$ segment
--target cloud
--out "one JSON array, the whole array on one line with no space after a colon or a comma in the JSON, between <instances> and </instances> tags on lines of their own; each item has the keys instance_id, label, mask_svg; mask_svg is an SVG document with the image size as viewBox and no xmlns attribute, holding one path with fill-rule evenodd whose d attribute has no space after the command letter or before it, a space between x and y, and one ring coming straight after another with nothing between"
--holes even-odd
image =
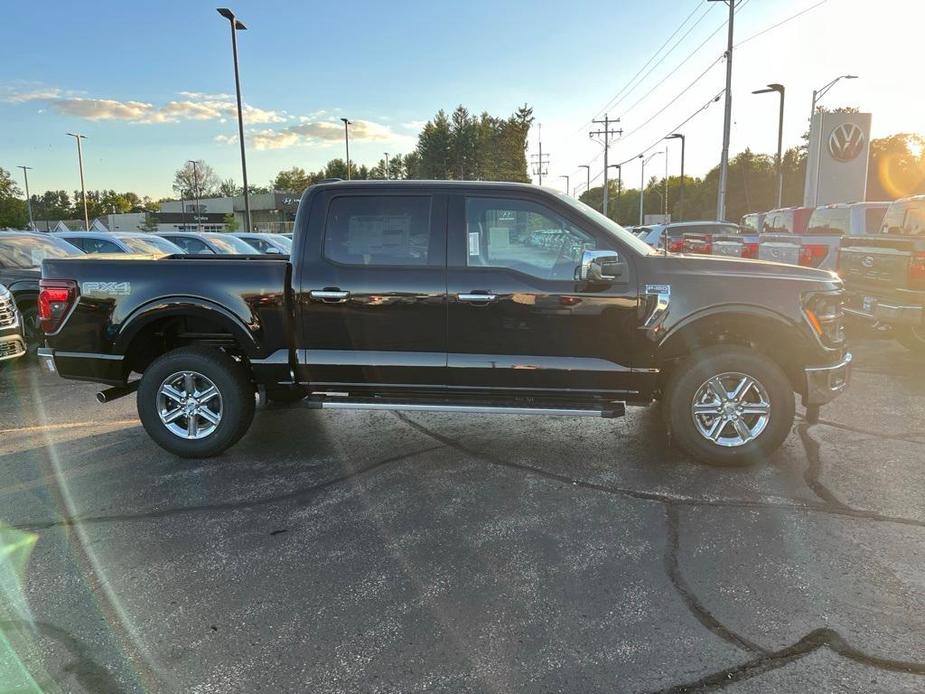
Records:
<instances>
[{"instance_id":1,"label":"cloud","mask_svg":"<svg viewBox=\"0 0 925 694\"><path fill-rule=\"evenodd\" d=\"M59 113L92 121L115 120L141 124L174 123L185 121L199 121L231 119L237 116L236 100L231 96L223 93L179 92L181 99L169 101L162 105L132 100L124 101L109 99L79 97L56 88L36 88L28 90L7 88L4 100L13 103L23 103L43 100ZM292 118L285 112L264 109L245 104L243 108L245 122L252 124L271 124L287 122Z\"/></svg>"},{"instance_id":2,"label":"cloud","mask_svg":"<svg viewBox=\"0 0 925 694\"><path fill-rule=\"evenodd\" d=\"M427 122L426 120L414 120L402 123L402 127L413 130L418 131L423 129Z\"/></svg>"},{"instance_id":3,"label":"cloud","mask_svg":"<svg viewBox=\"0 0 925 694\"><path fill-rule=\"evenodd\" d=\"M267 129L252 131L248 134L248 139L253 147L258 150L282 149L300 145L340 143L344 137L344 127L342 121L324 120L309 120L302 118L300 123L281 129ZM410 138L394 132L387 126L369 121L356 120L350 123L350 142L394 141L401 142ZM220 143L235 144L239 141L235 135L218 135L215 140Z\"/></svg>"}]
</instances>

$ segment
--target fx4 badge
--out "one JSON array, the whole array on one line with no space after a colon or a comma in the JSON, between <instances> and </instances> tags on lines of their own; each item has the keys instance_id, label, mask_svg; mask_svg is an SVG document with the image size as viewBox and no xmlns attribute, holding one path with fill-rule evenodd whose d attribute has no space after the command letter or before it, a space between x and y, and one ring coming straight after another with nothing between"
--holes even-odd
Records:
<instances>
[{"instance_id":1,"label":"fx4 badge","mask_svg":"<svg viewBox=\"0 0 925 694\"><path fill-rule=\"evenodd\" d=\"M81 285L82 294L86 296L126 296L131 294L131 282L83 282Z\"/></svg>"}]
</instances>

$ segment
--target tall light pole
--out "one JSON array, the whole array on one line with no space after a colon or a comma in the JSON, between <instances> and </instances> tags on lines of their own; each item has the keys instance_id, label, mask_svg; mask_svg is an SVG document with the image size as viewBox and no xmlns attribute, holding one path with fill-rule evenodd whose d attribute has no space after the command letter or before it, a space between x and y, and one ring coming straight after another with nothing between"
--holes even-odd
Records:
<instances>
[{"instance_id":1,"label":"tall light pole","mask_svg":"<svg viewBox=\"0 0 925 694\"><path fill-rule=\"evenodd\" d=\"M345 144L346 154L347 180L351 180L350 162L349 145L349 133L348 126L353 123L346 118L343 117L339 119L344 123Z\"/></svg>"},{"instance_id":2,"label":"tall light pole","mask_svg":"<svg viewBox=\"0 0 925 694\"><path fill-rule=\"evenodd\" d=\"M218 13L230 21L234 67L240 149L241 155L246 232L252 231L246 163L242 100L240 83L236 31L248 29L234 14L229 8L217 8Z\"/></svg>"},{"instance_id":3,"label":"tall light pole","mask_svg":"<svg viewBox=\"0 0 925 694\"><path fill-rule=\"evenodd\" d=\"M566 195L568 195L570 190L570 176L568 175L560 175L559 178L564 178L566 182L565 191Z\"/></svg>"},{"instance_id":4,"label":"tall light pole","mask_svg":"<svg viewBox=\"0 0 925 694\"><path fill-rule=\"evenodd\" d=\"M386 152L384 153L385 157L385 175L384 177L387 181L390 177L389 170L389 154L390 153Z\"/></svg>"},{"instance_id":5,"label":"tall light pole","mask_svg":"<svg viewBox=\"0 0 925 694\"><path fill-rule=\"evenodd\" d=\"M579 165L578 169L579 168L583 168L586 169L587 178L586 185L586 192L590 192L590 165Z\"/></svg>"},{"instance_id":6,"label":"tall light pole","mask_svg":"<svg viewBox=\"0 0 925 694\"><path fill-rule=\"evenodd\" d=\"M665 140L680 139L681 143L681 154L680 177L679 216L678 221L683 221L684 213L684 190L685 162L685 156L686 140L684 135L679 133L674 133L664 138Z\"/></svg>"},{"instance_id":7,"label":"tall light pole","mask_svg":"<svg viewBox=\"0 0 925 694\"><path fill-rule=\"evenodd\" d=\"M188 163L192 165L194 180L194 191L196 204L195 211L195 215L197 231L201 233L200 208L200 192L198 178L198 162L195 160L188 160Z\"/></svg>"},{"instance_id":8,"label":"tall light pole","mask_svg":"<svg viewBox=\"0 0 925 694\"><path fill-rule=\"evenodd\" d=\"M819 89L813 91L810 121L810 133L812 129L812 122L815 114L818 101L838 82L843 79L857 79L857 75L841 75L832 80ZM818 182L820 166L821 150L821 142L822 138L820 132L816 149L814 179L815 180L814 189L814 195L813 206L818 205Z\"/></svg>"},{"instance_id":9,"label":"tall light pole","mask_svg":"<svg viewBox=\"0 0 925 694\"><path fill-rule=\"evenodd\" d=\"M772 83L763 89L755 90L751 93L755 94L770 93L775 92L779 94L779 108L778 139L776 161L778 184L777 209L782 207L783 183L782 150L782 145L784 114L785 87L777 83Z\"/></svg>"},{"instance_id":10,"label":"tall light pole","mask_svg":"<svg viewBox=\"0 0 925 694\"><path fill-rule=\"evenodd\" d=\"M639 224L640 226L644 224L644 204L645 182L645 167L647 163L657 155L664 154L661 150L650 155L648 158L644 158L644 154L637 157L642 160L641 173L640 201L639 216Z\"/></svg>"},{"instance_id":11,"label":"tall light pole","mask_svg":"<svg viewBox=\"0 0 925 694\"><path fill-rule=\"evenodd\" d=\"M717 221L724 221L726 214L726 201L732 106L732 72L733 50L734 19L736 0L707 0L711 2L726 2L729 8L726 62L726 74L723 141L717 198L717 210L716 217Z\"/></svg>"},{"instance_id":12,"label":"tall light pole","mask_svg":"<svg viewBox=\"0 0 925 694\"><path fill-rule=\"evenodd\" d=\"M82 147L81 140L87 137L78 133L67 133L67 135L74 137L77 143L78 158L81 184L81 191L84 211L85 231L89 231L89 224L84 175L82 156Z\"/></svg>"},{"instance_id":13,"label":"tall light pole","mask_svg":"<svg viewBox=\"0 0 925 694\"><path fill-rule=\"evenodd\" d=\"M25 165L18 165L23 171L24 176L25 188L27 203L30 230L35 230L31 200L31 197L29 189L28 174L27 172L33 168Z\"/></svg>"}]
</instances>

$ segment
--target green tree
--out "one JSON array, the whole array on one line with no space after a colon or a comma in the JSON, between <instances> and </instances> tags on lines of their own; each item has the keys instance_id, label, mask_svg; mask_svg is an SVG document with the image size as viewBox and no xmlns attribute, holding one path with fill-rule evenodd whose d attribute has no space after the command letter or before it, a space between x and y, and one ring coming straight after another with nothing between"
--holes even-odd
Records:
<instances>
[{"instance_id":1,"label":"green tree","mask_svg":"<svg viewBox=\"0 0 925 694\"><path fill-rule=\"evenodd\" d=\"M0 167L0 228L7 228L24 229L28 222L27 206L25 201L19 198L22 194L19 188L8 171Z\"/></svg>"},{"instance_id":2,"label":"green tree","mask_svg":"<svg viewBox=\"0 0 925 694\"><path fill-rule=\"evenodd\" d=\"M225 231L229 232L233 232L239 230L239 225L237 219L234 214L229 213L223 216L223 223Z\"/></svg>"},{"instance_id":3,"label":"green tree","mask_svg":"<svg viewBox=\"0 0 925 694\"><path fill-rule=\"evenodd\" d=\"M271 184L272 189L296 194L300 194L313 182L312 177L301 167L294 166L287 170L280 171L273 180Z\"/></svg>"},{"instance_id":4,"label":"green tree","mask_svg":"<svg viewBox=\"0 0 925 694\"><path fill-rule=\"evenodd\" d=\"M153 213L148 212L145 215L144 221L139 225L139 230L146 232L154 232L158 231L158 222L156 218Z\"/></svg>"},{"instance_id":5,"label":"green tree","mask_svg":"<svg viewBox=\"0 0 925 694\"><path fill-rule=\"evenodd\" d=\"M242 189L235 183L233 179L229 178L221 181L218 188L219 195L223 197L234 197L239 195L242 193Z\"/></svg>"},{"instance_id":6,"label":"green tree","mask_svg":"<svg viewBox=\"0 0 925 694\"><path fill-rule=\"evenodd\" d=\"M218 193L221 183L219 178L212 167L202 160L197 160L195 168L191 162L187 162L175 172L172 188L178 195L186 199L195 198L197 187L201 198L213 196Z\"/></svg>"}]
</instances>

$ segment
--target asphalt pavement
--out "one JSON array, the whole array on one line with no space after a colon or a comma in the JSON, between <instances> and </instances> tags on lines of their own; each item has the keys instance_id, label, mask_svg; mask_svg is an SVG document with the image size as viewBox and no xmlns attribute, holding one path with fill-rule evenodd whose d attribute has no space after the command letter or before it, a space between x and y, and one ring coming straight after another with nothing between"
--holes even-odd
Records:
<instances>
[{"instance_id":1,"label":"asphalt pavement","mask_svg":"<svg viewBox=\"0 0 925 694\"><path fill-rule=\"evenodd\" d=\"M810 427L800 418L782 449L764 464L742 470L713 469L690 461L666 443L656 408L632 409L619 420L319 411L300 408L261 408L248 435L227 454L205 461L178 460L153 445L136 419L134 397L98 406L93 385L67 382L20 364L0 372L0 692L590 692L723 691L925 692L925 362L888 340L864 339L852 345L857 360L851 390Z\"/></svg>"}]
</instances>

